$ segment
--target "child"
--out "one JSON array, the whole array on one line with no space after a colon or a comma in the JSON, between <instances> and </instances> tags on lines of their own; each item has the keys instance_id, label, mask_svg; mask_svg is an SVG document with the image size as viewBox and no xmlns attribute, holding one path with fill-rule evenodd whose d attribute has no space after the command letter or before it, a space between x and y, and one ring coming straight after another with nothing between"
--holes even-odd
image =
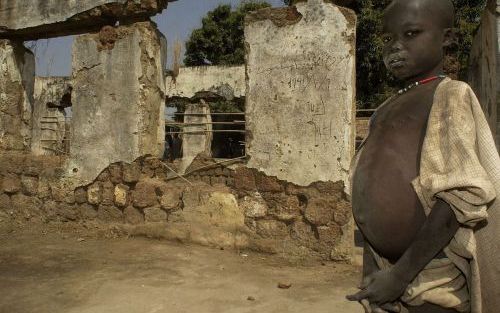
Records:
<instances>
[{"instance_id":1,"label":"child","mask_svg":"<svg viewBox=\"0 0 500 313\"><path fill-rule=\"evenodd\" d=\"M347 297L353 301L360 301L367 312L390 312L431 313L452 312L497 313L500 309L500 202L500 158L481 108L473 92L467 84L447 78L443 75L444 48L453 41L454 8L450 0L394 0L386 9L384 15L384 62L391 74L405 82L406 87L383 104L377 111L370 124L370 132L353 162L352 181L352 201L354 217L365 239L363 279L360 292Z\"/></svg>"}]
</instances>

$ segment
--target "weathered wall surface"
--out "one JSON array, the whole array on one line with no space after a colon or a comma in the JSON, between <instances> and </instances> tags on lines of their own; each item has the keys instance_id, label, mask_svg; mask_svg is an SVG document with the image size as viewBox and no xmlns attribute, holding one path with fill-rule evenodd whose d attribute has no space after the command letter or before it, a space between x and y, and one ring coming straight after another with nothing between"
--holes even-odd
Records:
<instances>
[{"instance_id":1,"label":"weathered wall surface","mask_svg":"<svg viewBox=\"0 0 500 313\"><path fill-rule=\"evenodd\" d=\"M354 152L355 114L355 13L321 0L311 0L299 3L296 7L260 10L247 16L245 30L245 40L247 48L247 78L246 115L248 132L247 153L250 157L248 166L280 179L304 186L319 181L346 182L351 159Z\"/></svg>"},{"instance_id":2,"label":"weathered wall surface","mask_svg":"<svg viewBox=\"0 0 500 313\"><path fill-rule=\"evenodd\" d=\"M500 8L496 0L490 0L482 15L481 24L474 39L469 62L469 82L479 99L492 131L496 138L497 146L500 150L500 99L499 95L500 89L500 31L500 18L498 8Z\"/></svg>"},{"instance_id":3,"label":"weathered wall surface","mask_svg":"<svg viewBox=\"0 0 500 313\"><path fill-rule=\"evenodd\" d=\"M34 155L59 155L67 153L65 149L68 143L64 143L66 135L66 118L64 108L71 106L71 93L72 89L69 77L36 77L35 81L34 96L34 103L32 119L33 120L31 150Z\"/></svg>"},{"instance_id":4,"label":"weathered wall surface","mask_svg":"<svg viewBox=\"0 0 500 313\"><path fill-rule=\"evenodd\" d=\"M166 87L167 97L177 97L192 98L197 92L206 91L215 93L227 99L234 97L244 97L246 92L245 75L245 66L201 66L199 67L186 67L180 68L179 74L175 79L171 76L167 76L166 81Z\"/></svg>"},{"instance_id":5,"label":"weathered wall surface","mask_svg":"<svg viewBox=\"0 0 500 313\"><path fill-rule=\"evenodd\" d=\"M73 105L72 132L68 174L73 182L81 185L93 181L98 174L110 164L118 161L131 162L143 155L161 156L164 149L164 108L165 104L163 72L165 57L162 53L166 42L152 22L140 22L129 26L105 27L100 33L78 36L73 45L73 86L72 101Z\"/></svg>"},{"instance_id":6,"label":"weathered wall surface","mask_svg":"<svg viewBox=\"0 0 500 313\"><path fill-rule=\"evenodd\" d=\"M26 40L31 39L46 38L86 32L93 29L98 29L104 25L113 25L116 20L127 18L147 17L159 13L166 7L167 3L176 0L80 0L76 1L60 0L0 0L0 38L13 37L19 37Z\"/></svg>"},{"instance_id":7,"label":"weathered wall surface","mask_svg":"<svg viewBox=\"0 0 500 313\"><path fill-rule=\"evenodd\" d=\"M208 123L212 122L209 105L203 102L204 103L190 104L186 107L184 119L185 126L182 130L182 158L180 166L180 172L184 173L186 169L190 166L194 159L201 153L206 157L211 157L212 132L211 134L212 125Z\"/></svg>"},{"instance_id":8,"label":"weathered wall surface","mask_svg":"<svg viewBox=\"0 0 500 313\"><path fill-rule=\"evenodd\" d=\"M31 116L33 101L33 92L35 76L35 61L33 53L25 48L22 43L8 40L0 40L0 151L11 150L29 150L31 133Z\"/></svg>"}]
</instances>

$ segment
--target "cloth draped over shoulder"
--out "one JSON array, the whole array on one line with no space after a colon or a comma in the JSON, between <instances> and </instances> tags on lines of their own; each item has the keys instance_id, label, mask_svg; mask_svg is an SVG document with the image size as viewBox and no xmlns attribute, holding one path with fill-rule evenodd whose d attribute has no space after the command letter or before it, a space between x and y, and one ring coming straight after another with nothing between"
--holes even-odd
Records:
<instances>
[{"instance_id":1,"label":"cloth draped over shoulder","mask_svg":"<svg viewBox=\"0 0 500 313\"><path fill-rule=\"evenodd\" d=\"M436 90L421 154L419 176L412 182L413 186L427 213L429 213L437 198L444 200L451 206L461 226L450 243L445 249L446 256L464 273L469 286L471 313L494 313L500 311L500 158L490 129L478 100L469 85L463 82L446 79L439 84Z\"/></svg>"}]
</instances>

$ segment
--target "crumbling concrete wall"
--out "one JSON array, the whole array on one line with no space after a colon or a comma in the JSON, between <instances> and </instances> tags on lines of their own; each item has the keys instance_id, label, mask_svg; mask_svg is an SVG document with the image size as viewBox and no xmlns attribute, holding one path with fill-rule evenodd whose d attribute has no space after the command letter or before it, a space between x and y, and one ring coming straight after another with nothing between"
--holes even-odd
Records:
<instances>
[{"instance_id":1,"label":"crumbling concrete wall","mask_svg":"<svg viewBox=\"0 0 500 313\"><path fill-rule=\"evenodd\" d=\"M500 90L500 21L499 10L500 6L496 0L489 0L481 18L481 24L474 39L469 62L469 82L474 90L479 99L491 129L496 139L497 146L500 150L500 98L499 94Z\"/></svg>"},{"instance_id":2,"label":"crumbling concrete wall","mask_svg":"<svg viewBox=\"0 0 500 313\"><path fill-rule=\"evenodd\" d=\"M22 42L7 40L0 40L0 151L13 150L28 150L30 146L31 128L31 117L33 101L33 94L35 74L35 61L33 53L24 47Z\"/></svg>"},{"instance_id":3,"label":"crumbling concrete wall","mask_svg":"<svg viewBox=\"0 0 500 313\"><path fill-rule=\"evenodd\" d=\"M246 98L247 142L248 166L280 179L303 186L319 181L347 182L348 172L355 144L355 13L322 0L310 0L298 4L294 7L265 9L252 13L245 20L245 43L247 47L247 93Z\"/></svg>"},{"instance_id":4,"label":"crumbling concrete wall","mask_svg":"<svg viewBox=\"0 0 500 313\"><path fill-rule=\"evenodd\" d=\"M36 77L35 81L34 98L32 138L31 149L32 153L36 155L59 155L69 153L65 150L66 144L64 141L69 139L69 134L66 130L66 115L64 109L71 106L71 95L72 89L69 77Z\"/></svg>"},{"instance_id":5,"label":"crumbling concrete wall","mask_svg":"<svg viewBox=\"0 0 500 313\"><path fill-rule=\"evenodd\" d=\"M202 101L201 103L191 104L188 105L185 111L184 120L184 126L182 130L182 158L179 170L183 174L193 161L200 153L207 157L211 156L212 132L210 109L209 105Z\"/></svg>"},{"instance_id":6,"label":"crumbling concrete wall","mask_svg":"<svg viewBox=\"0 0 500 313\"><path fill-rule=\"evenodd\" d=\"M131 162L143 155L161 156L164 149L164 130L165 82L164 78L165 58L162 54L165 50L166 41L153 22L142 22L129 25L122 25L118 27L105 27L98 33L78 36L75 40L73 48L73 73L72 77L73 129L71 136L70 160L67 173L75 184L84 185L94 180L100 172L110 164L118 161Z\"/></svg>"},{"instance_id":7,"label":"crumbling concrete wall","mask_svg":"<svg viewBox=\"0 0 500 313\"><path fill-rule=\"evenodd\" d=\"M25 40L45 38L84 33L92 30L96 30L105 25L113 25L117 20L145 18L159 13L166 7L167 3L176 0L80 0L76 1L46 0L0 0L0 38L21 38Z\"/></svg>"},{"instance_id":8,"label":"crumbling concrete wall","mask_svg":"<svg viewBox=\"0 0 500 313\"><path fill-rule=\"evenodd\" d=\"M173 97L192 98L199 92L211 92L230 100L234 98L244 97L246 92L245 75L245 66L201 66L197 67L184 67L180 68L178 77L166 76L166 93L169 98Z\"/></svg>"}]
</instances>

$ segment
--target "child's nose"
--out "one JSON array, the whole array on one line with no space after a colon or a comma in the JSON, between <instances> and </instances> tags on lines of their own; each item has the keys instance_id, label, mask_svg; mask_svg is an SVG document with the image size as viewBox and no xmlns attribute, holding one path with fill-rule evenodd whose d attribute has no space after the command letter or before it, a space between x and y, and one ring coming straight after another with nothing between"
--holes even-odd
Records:
<instances>
[{"instance_id":1,"label":"child's nose","mask_svg":"<svg viewBox=\"0 0 500 313\"><path fill-rule=\"evenodd\" d=\"M402 50L402 46L401 41L396 39L396 40L393 41L390 47L390 52L398 52Z\"/></svg>"}]
</instances>

